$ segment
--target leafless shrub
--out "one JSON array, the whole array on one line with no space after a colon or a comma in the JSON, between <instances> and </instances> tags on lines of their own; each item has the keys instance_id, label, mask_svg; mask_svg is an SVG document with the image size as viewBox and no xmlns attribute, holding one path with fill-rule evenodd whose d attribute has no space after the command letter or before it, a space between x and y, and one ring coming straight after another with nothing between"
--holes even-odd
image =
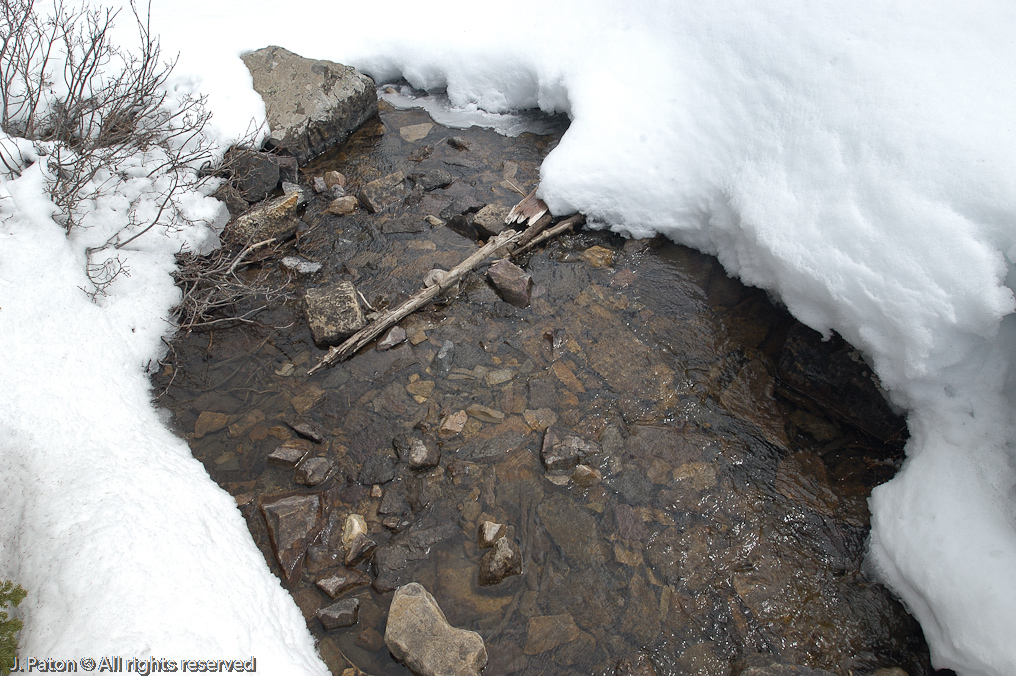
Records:
<instances>
[{"instance_id":1,"label":"leafless shrub","mask_svg":"<svg viewBox=\"0 0 1016 676\"><path fill-rule=\"evenodd\" d=\"M206 179L196 169L212 157L204 131L210 115L201 96L168 100L165 86L176 60L163 61L158 39L151 34L148 13L141 14L132 0L131 7L140 43L133 51L111 43L111 29L119 11L93 8L56 0L49 15L41 16L34 0L3 0L0 12L0 125L8 137L0 141L0 163L8 174L16 176L31 162L13 136L31 140L37 157L45 163L51 198L59 210L58 220L68 232L81 225L86 203L116 190L139 175L138 159L142 159L141 175L157 186L148 199L159 205L154 216L141 217L137 201L131 205L127 224L100 246L88 249L87 273L95 287L92 296L103 293L113 279L126 272L116 252L157 226L174 227L188 222L178 203L179 196Z\"/></svg>"},{"instance_id":2,"label":"leafless shrub","mask_svg":"<svg viewBox=\"0 0 1016 676\"><path fill-rule=\"evenodd\" d=\"M279 283L272 284L270 269L262 263L277 256L283 244L272 239L240 246L226 244L206 256L183 251L177 255L177 270L173 276L183 293L181 301L174 310L176 320L181 332L217 328L225 324L253 323L253 317L273 303L285 301L291 296L287 290L288 278Z\"/></svg>"}]
</instances>

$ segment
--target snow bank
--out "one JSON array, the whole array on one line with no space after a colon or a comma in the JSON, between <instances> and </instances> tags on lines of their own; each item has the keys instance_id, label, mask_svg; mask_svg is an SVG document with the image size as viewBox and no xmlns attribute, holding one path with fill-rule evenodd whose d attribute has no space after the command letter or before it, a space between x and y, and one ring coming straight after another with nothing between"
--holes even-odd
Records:
<instances>
[{"instance_id":1,"label":"snow bank","mask_svg":"<svg viewBox=\"0 0 1016 676\"><path fill-rule=\"evenodd\" d=\"M233 3L175 0L153 6L153 23L167 52L181 51L174 87L207 92L223 140L240 135L264 113L237 54L270 44L356 66L382 80L403 76L416 88L445 89L452 104L495 112L533 106L570 113L574 124L543 165L541 193L556 213L583 210L594 222L637 237L659 232L718 256L730 274L776 293L797 317L819 331L836 330L867 354L896 403L908 409L912 438L904 471L874 493L870 564L909 604L925 629L936 665L970 675L1016 674L1016 511L1014 507L1012 356L1016 347L1010 265L1016 258L1016 137L1012 113L1016 108L1016 43L1010 38L1016 6L995 0L970 3L789 1L784 3L567 0L503 4L389 2L381 15L366 3L291 2L283 10L266 0ZM31 376L77 355L66 341L50 339L45 350L9 351L2 375L8 383L0 410L26 420L5 443L53 454L51 415L39 403L47 393L69 411L59 428L95 448L87 401L68 402L63 386L34 386ZM105 309L78 307L74 311L91 315L107 335L75 369L65 369L90 400L98 364L135 373L156 347L143 344ZM35 337L49 320L29 315L20 279L38 267L0 253L0 275L19 288L4 287L0 314L5 340L16 334L7 316L23 317ZM182 444L169 440L127 388L101 388L102 398L117 399L125 420L114 428L145 429L146 458L154 445L184 453ZM20 556L78 565L26 531L51 518L25 487ZM73 248L59 265L37 247L34 254L48 272L73 268ZM18 469L21 477L47 476L92 454L46 463L47 473ZM113 567L97 555L81 571ZM32 250L27 235L12 235L11 245ZM37 282L40 298L56 282ZM205 547L188 556L218 556Z\"/></svg>"},{"instance_id":2,"label":"snow bank","mask_svg":"<svg viewBox=\"0 0 1016 676\"><path fill-rule=\"evenodd\" d=\"M150 232L121 254L132 276L119 278L97 305L86 296L84 247L103 242L125 223L130 199L152 192L151 182L133 180L124 191L95 203L80 230L70 237L51 219L55 209L47 197L39 161L14 180L0 178L0 383L0 477L0 578L15 579L30 592L20 608L26 627L21 636L21 657L67 659L109 656L181 659L257 659L259 669L267 673L327 674L297 606L267 567L231 497L217 487L152 405L146 367L160 352L161 337L168 333L168 310L179 295L170 276L174 254L184 243L198 250L216 237L210 224L178 232ZM195 193L188 202L188 217L213 224L221 220L220 203Z\"/></svg>"}]
</instances>

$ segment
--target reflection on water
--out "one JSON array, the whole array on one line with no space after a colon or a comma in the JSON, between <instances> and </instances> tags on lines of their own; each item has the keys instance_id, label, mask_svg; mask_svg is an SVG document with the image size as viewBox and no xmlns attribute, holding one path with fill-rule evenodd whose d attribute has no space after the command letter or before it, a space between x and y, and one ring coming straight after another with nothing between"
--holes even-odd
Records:
<instances>
[{"instance_id":1,"label":"reflection on water","mask_svg":"<svg viewBox=\"0 0 1016 676\"><path fill-rule=\"evenodd\" d=\"M502 301L479 273L468 276L454 300L428 307L401 323L409 339L387 352L372 349L310 378L304 374L325 353L313 344L297 302L267 310L251 325L181 337L174 343L178 361L155 378L159 391L175 378L162 401L213 478L234 496L272 570L283 576L260 508L284 495L313 494L322 506L307 553L287 582L334 674L352 665L369 674L406 674L383 647L386 613L395 586L417 580L433 593L452 624L480 632L491 656L484 674L730 674L744 656L760 652L845 676L901 666L912 676L931 672L918 626L884 590L860 572L868 525L867 494L894 472L902 446L858 430L857 414L807 396L807 382L791 382L796 366L837 345L817 345L761 292L729 280L713 259L662 241L628 241L603 233L580 233L556 240L526 262L535 283L532 306L521 310ZM557 138L527 134L509 140L488 130L400 129L432 122L423 111L396 111L382 105L383 112L338 151L304 170L308 177L336 168L350 180L349 191L397 170L411 175L441 169L456 179L446 188L414 192L388 213L329 216L324 198L312 199L303 218L309 226L291 248L325 267L293 288L350 280L375 308L396 304L415 290L429 269L451 267L476 247L473 241L424 217L448 218L458 205L511 204L538 182L538 164ZM361 598L358 623L326 632L313 613L333 601L314 583L343 572L340 538L345 516L360 513L378 547L373 559L356 565L368 582L340 594ZM479 587L477 529L486 519L509 525L523 555L522 573L493 586ZM295 470L269 463L267 455L296 438L300 421L321 440L294 443L334 463L331 478L312 488L295 483ZM547 430L581 439L587 475L545 470L539 455ZM440 466L417 471L389 459L400 434L440 447ZM467 412L459 428L447 422L461 410ZM455 349L437 359L448 340Z\"/></svg>"}]
</instances>

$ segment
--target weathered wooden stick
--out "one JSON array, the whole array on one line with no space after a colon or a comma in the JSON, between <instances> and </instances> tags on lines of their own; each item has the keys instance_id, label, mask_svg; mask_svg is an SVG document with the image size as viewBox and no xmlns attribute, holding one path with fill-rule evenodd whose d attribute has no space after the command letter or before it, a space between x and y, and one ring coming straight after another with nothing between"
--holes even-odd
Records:
<instances>
[{"instance_id":1,"label":"weathered wooden stick","mask_svg":"<svg viewBox=\"0 0 1016 676\"><path fill-rule=\"evenodd\" d=\"M505 230L496 237L492 238L483 246L447 273L439 282L416 293L397 308L386 311L372 323L349 338L339 346L332 347L329 351L307 374L311 375L320 370L349 357L389 328L416 310L430 302L441 293L455 285L462 277L498 249L515 243L524 233L513 230Z\"/></svg>"},{"instance_id":2,"label":"weathered wooden stick","mask_svg":"<svg viewBox=\"0 0 1016 676\"><path fill-rule=\"evenodd\" d=\"M513 257L518 256L539 244L551 238L556 236L577 225L582 225L585 221L585 216L581 214L575 214L565 219L553 227L540 233L523 246L521 246L510 254Z\"/></svg>"}]
</instances>

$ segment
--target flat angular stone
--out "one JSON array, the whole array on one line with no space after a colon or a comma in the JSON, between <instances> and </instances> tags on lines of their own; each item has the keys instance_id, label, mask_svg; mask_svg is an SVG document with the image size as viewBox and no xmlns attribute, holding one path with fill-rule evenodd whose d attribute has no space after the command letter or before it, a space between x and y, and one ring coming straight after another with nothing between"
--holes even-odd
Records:
<instances>
[{"instance_id":1,"label":"flat angular stone","mask_svg":"<svg viewBox=\"0 0 1016 676\"><path fill-rule=\"evenodd\" d=\"M397 589L391 604L385 634L385 642L394 657L405 664L416 676L478 676L487 662L487 653L482 639L477 633L452 627L433 597L419 583L411 583Z\"/></svg>"},{"instance_id":2,"label":"flat angular stone","mask_svg":"<svg viewBox=\"0 0 1016 676\"><path fill-rule=\"evenodd\" d=\"M365 185L358 194L359 201L369 212L376 213L404 199L409 193L405 183L406 175L400 171L375 180Z\"/></svg>"},{"instance_id":3,"label":"flat angular stone","mask_svg":"<svg viewBox=\"0 0 1016 676\"><path fill-rule=\"evenodd\" d=\"M291 439L284 442L268 455L267 459L269 463L286 467L296 467L311 451L313 447L310 441L302 439Z\"/></svg>"},{"instance_id":4,"label":"flat angular stone","mask_svg":"<svg viewBox=\"0 0 1016 676\"><path fill-rule=\"evenodd\" d=\"M468 415L484 422L493 423L498 423L503 422L505 418L505 414L501 412L479 404L471 404L466 410Z\"/></svg>"},{"instance_id":5,"label":"flat angular stone","mask_svg":"<svg viewBox=\"0 0 1016 676\"><path fill-rule=\"evenodd\" d=\"M298 194L294 193L276 198L243 213L226 226L225 231L230 239L241 242L250 241L258 242L268 239L284 240L293 235L300 223L297 214Z\"/></svg>"},{"instance_id":6,"label":"flat angular stone","mask_svg":"<svg viewBox=\"0 0 1016 676\"><path fill-rule=\"evenodd\" d=\"M286 580L292 578L301 560L304 556L308 545L322 526L320 515L320 501L317 495L301 495L284 498L262 505L261 510L265 519L272 545Z\"/></svg>"},{"instance_id":7,"label":"flat angular stone","mask_svg":"<svg viewBox=\"0 0 1016 676\"><path fill-rule=\"evenodd\" d=\"M277 46L270 46L241 56L251 73L254 88L265 101L272 146L287 149L301 164L346 140L351 133L377 112L376 86L372 79L347 66L329 61L307 59Z\"/></svg>"},{"instance_id":8,"label":"flat angular stone","mask_svg":"<svg viewBox=\"0 0 1016 676\"><path fill-rule=\"evenodd\" d=\"M384 484L394 479L398 459L393 452L387 449L382 449L365 461L358 476L358 481L362 484L367 486Z\"/></svg>"},{"instance_id":9,"label":"flat angular stone","mask_svg":"<svg viewBox=\"0 0 1016 676\"><path fill-rule=\"evenodd\" d=\"M293 481L308 486L315 486L320 484L327 480L331 475L334 469L334 462L327 458L321 457L306 458L298 467Z\"/></svg>"},{"instance_id":10,"label":"flat angular stone","mask_svg":"<svg viewBox=\"0 0 1016 676\"><path fill-rule=\"evenodd\" d=\"M406 332L402 327L396 326L390 330L382 340L377 343L377 350L382 351L388 350L405 341L406 339Z\"/></svg>"},{"instance_id":11,"label":"flat angular stone","mask_svg":"<svg viewBox=\"0 0 1016 676\"><path fill-rule=\"evenodd\" d=\"M417 186L423 190L428 192L440 188L444 188L448 186L453 182L454 178L451 174L446 171L440 169L436 169L422 174L415 174L411 177Z\"/></svg>"},{"instance_id":12,"label":"flat angular stone","mask_svg":"<svg viewBox=\"0 0 1016 676\"><path fill-rule=\"evenodd\" d=\"M338 628L351 626L357 623L360 600L354 597L339 601L327 607L317 611L316 615L326 630L332 630Z\"/></svg>"},{"instance_id":13,"label":"flat angular stone","mask_svg":"<svg viewBox=\"0 0 1016 676\"><path fill-rule=\"evenodd\" d=\"M459 411L445 417L442 421L439 430L439 435L446 438L454 436L462 432L468 419L468 414L464 411Z\"/></svg>"},{"instance_id":14,"label":"flat angular stone","mask_svg":"<svg viewBox=\"0 0 1016 676\"><path fill-rule=\"evenodd\" d=\"M575 468L572 474L572 479L579 487L587 487L595 485L602 481L602 473L598 469L582 464L578 464Z\"/></svg>"},{"instance_id":15,"label":"flat angular stone","mask_svg":"<svg viewBox=\"0 0 1016 676\"><path fill-rule=\"evenodd\" d=\"M473 220L473 224L479 234L485 237L490 237L498 235L506 228L505 219L510 211L510 207L494 204L490 204L485 206L476 213Z\"/></svg>"},{"instance_id":16,"label":"flat angular stone","mask_svg":"<svg viewBox=\"0 0 1016 676\"><path fill-rule=\"evenodd\" d=\"M229 421L229 416L224 413L209 411L204 411L199 414L194 427L194 438L199 439L208 434L222 429L226 427Z\"/></svg>"},{"instance_id":17,"label":"flat angular stone","mask_svg":"<svg viewBox=\"0 0 1016 676\"><path fill-rule=\"evenodd\" d=\"M421 140L427 136L434 126L432 123L422 123L418 124L404 126L399 129L400 136L406 141L411 143Z\"/></svg>"},{"instance_id":18,"label":"flat angular stone","mask_svg":"<svg viewBox=\"0 0 1016 676\"><path fill-rule=\"evenodd\" d=\"M507 527L503 524L499 524L490 520L482 522L478 528L478 544L480 548L487 548L491 547L501 538L507 534Z\"/></svg>"},{"instance_id":19,"label":"flat angular stone","mask_svg":"<svg viewBox=\"0 0 1016 676\"><path fill-rule=\"evenodd\" d=\"M340 572L318 580L315 585L331 598L335 599L348 589L369 584L370 580L366 574L360 571L353 569L345 569Z\"/></svg>"},{"instance_id":20,"label":"flat angular stone","mask_svg":"<svg viewBox=\"0 0 1016 676\"><path fill-rule=\"evenodd\" d=\"M367 523L362 515L353 513L348 515L344 522L341 540L343 547L348 549L354 539L358 535L367 533Z\"/></svg>"},{"instance_id":21,"label":"flat angular stone","mask_svg":"<svg viewBox=\"0 0 1016 676\"><path fill-rule=\"evenodd\" d=\"M491 282L505 301L519 307L527 307L530 303L533 284L532 277L516 265L506 260L500 260L488 269L487 275Z\"/></svg>"},{"instance_id":22,"label":"flat angular stone","mask_svg":"<svg viewBox=\"0 0 1016 676\"><path fill-rule=\"evenodd\" d=\"M280 261L280 265L285 269L301 275L309 275L320 271L322 267L321 263L308 260L298 256L287 256Z\"/></svg>"},{"instance_id":23,"label":"flat angular stone","mask_svg":"<svg viewBox=\"0 0 1016 676\"><path fill-rule=\"evenodd\" d=\"M230 174L230 181L248 202L259 202L265 199L278 185L280 181L280 168L277 156L268 153L258 152L248 149L233 147L224 154L222 165Z\"/></svg>"},{"instance_id":24,"label":"flat angular stone","mask_svg":"<svg viewBox=\"0 0 1016 676\"><path fill-rule=\"evenodd\" d=\"M325 172L322 178L328 190L337 186L340 188L345 188L346 182L346 177L340 172L332 170Z\"/></svg>"},{"instance_id":25,"label":"flat angular stone","mask_svg":"<svg viewBox=\"0 0 1016 676\"><path fill-rule=\"evenodd\" d=\"M323 429L320 425L309 420L287 420L286 422L292 430L302 437L309 439L317 443L323 443L325 438L325 433Z\"/></svg>"},{"instance_id":26,"label":"flat angular stone","mask_svg":"<svg viewBox=\"0 0 1016 676\"><path fill-rule=\"evenodd\" d=\"M584 260L589 263L592 267L601 268L609 267L614 264L615 252L600 246L596 245L585 250L580 256Z\"/></svg>"},{"instance_id":27,"label":"flat angular stone","mask_svg":"<svg viewBox=\"0 0 1016 676\"><path fill-rule=\"evenodd\" d=\"M528 624L527 639L523 652L527 655L534 655L548 651L578 638L581 631L575 623L571 615L563 614L559 615L531 617Z\"/></svg>"},{"instance_id":28,"label":"flat angular stone","mask_svg":"<svg viewBox=\"0 0 1016 676\"><path fill-rule=\"evenodd\" d=\"M307 289L304 299L304 310L315 343L324 346L338 344L364 327L366 323L355 288L352 283L344 281L327 287Z\"/></svg>"}]
</instances>

